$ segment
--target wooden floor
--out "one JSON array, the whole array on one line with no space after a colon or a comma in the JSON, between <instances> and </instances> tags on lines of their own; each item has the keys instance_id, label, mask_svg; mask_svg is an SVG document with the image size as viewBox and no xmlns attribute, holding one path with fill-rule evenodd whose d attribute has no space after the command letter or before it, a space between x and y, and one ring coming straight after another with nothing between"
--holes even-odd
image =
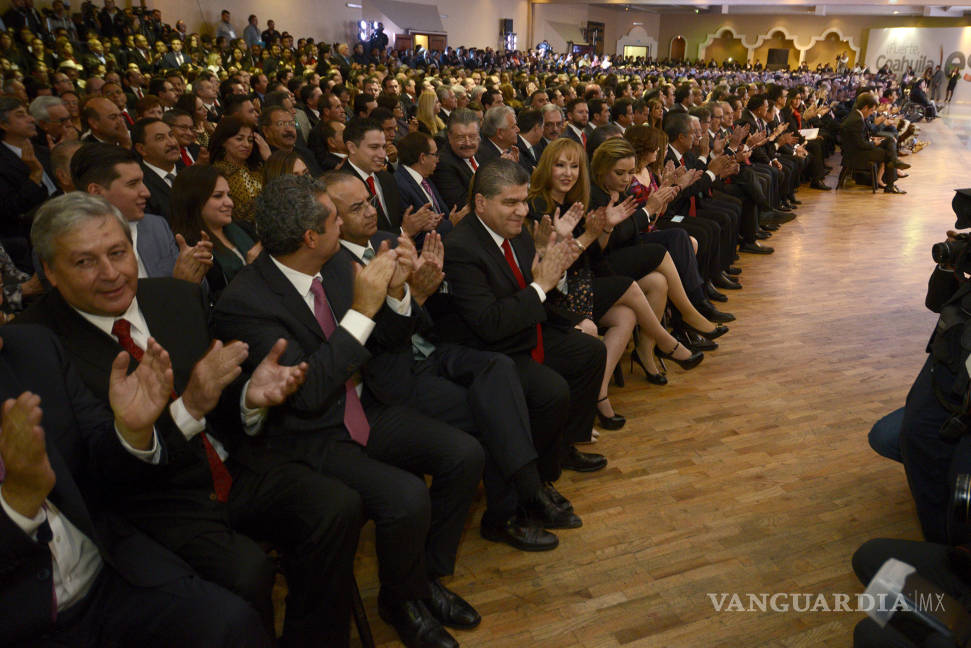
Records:
<instances>
[{"instance_id":1,"label":"wooden floor","mask_svg":"<svg viewBox=\"0 0 971 648\"><path fill-rule=\"evenodd\" d=\"M610 392L615 409L629 419L624 430L604 433L593 449L610 458L606 470L589 475L566 472L558 485L585 521L581 529L558 532L561 546L551 553L529 554L483 540L477 532L484 499L476 503L460 547L456 574L446 583L469 600L483 615L478 630L452 633L466 647L669 647L848 646L860 613L716 612L706 593L854 593L862 591L850 568L850 555L866 539L879 536L920 537L902 466L875 455L865 439L874 420L900 406L925 357L923 349L936 318L922 306L931 267L930 248L953 225L952 188L967 186L971 119L954 117L921 126L930 147L905 159L913 164L904 196L876 195L851 183L841 193L801 189L799 216L768 241L777 251L768 257L742 255L744 291L732 293L726 308L738 316L720 347L690 374L669 367L670 386L656 388L627 370L627 387ZM372 524L365 528L355 569L378 646L398 646L394 631L379 619Z\"/></svg>"}]
</instances>

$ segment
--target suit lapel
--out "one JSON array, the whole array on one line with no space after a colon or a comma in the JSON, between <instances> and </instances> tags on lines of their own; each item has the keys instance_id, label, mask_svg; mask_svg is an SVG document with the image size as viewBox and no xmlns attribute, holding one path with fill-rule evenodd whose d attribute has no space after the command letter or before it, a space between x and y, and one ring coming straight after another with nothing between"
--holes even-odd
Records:
<instances>
[{"instance_id":1,"label":"suit lapel","mask_svg":"<svg viewBox=\"0 0 971 648\"><path fill-rule=\"evenodd\" d=\"M259 256L254 264L270 288L279 295L288 311L301 322L304 326L321 339L326 339L320 326L301 295L299 295L293 286L272 262L268 254L264 253Z\"/></svg>"},{"instance_id":2,"label":"suit lapel","mask_svg":"<svg viewBox=\"0 0 971 648\"><path fill-rule=\"evenodd\" d=\"M96 327L70 307L57 290L52 290L49 297L51 309L57 328L57 333L79 363L86 365L99 375L103 375L104 392L98 396L106 395L110 364L106 365L104 360L106 356L113 359L123 349L114 339ZM133 371L138 364L132 359L129 366L129 371Z\"/></svg>"},{"instance_id":3,"label":"suit lapel","mask_svg":"<svg viewBox=\"0 0 971 648\"><path fill-rule=\"evenodd\" d=\"M516 289L519 290L519 284L508 263L503 252L495 243L491 235L486 229L477 216L474 216L473 225L473 229L480 244L486 252L487 256L499 270ZM523 270L521 261L517 252L517 260L520 264L521 271ZM524 278L527 276L525 272L523 274Z\"/></svg>"}]
</instances>

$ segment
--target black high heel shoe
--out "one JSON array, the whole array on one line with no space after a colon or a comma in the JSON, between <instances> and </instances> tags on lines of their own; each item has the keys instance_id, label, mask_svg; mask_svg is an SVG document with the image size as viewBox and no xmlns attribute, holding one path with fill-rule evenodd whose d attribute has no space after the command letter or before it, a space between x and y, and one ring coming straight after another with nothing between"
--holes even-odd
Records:
<instances>
[{"instance_id":1,"label":"black high heel shoe","mask_svg":"<svg viewBox=\"0 0 971 648\"><path fill-rule=\"evenodd\" d=\"M682 321L683 327L692 332L709 340L714 340L730 331L729 327L720 324L716 324L715 329L709 332L705 332L695 328L685 321Z\"/></svg>"},{"instance_id":2,"label":"black high heel shoe","mask_svg":"<svg viewBox=\"0 0 971 648\"><path fill-rule=\"evenodd\" d=\"M615 367L613 374L613 378L614 382L617 387L622 388L625 386L625 382L623 373L619 362Z\"/></svg>"},{"instance_id":3,"label":"black high heel shoe","mask_svg":"<svg viewBox=\"0 0 971 648\"><path fill-rule=\"evenodd\" d=\"M646 367L639 357L638 352L634 349L631 353L631 371L633 374L633 368L635 363L640 366L646 375L646 379L649 383L662 386L668 383L666 376L662 373L654 374L648 371Z\"/></svg>"},{"instance_id":4,"label":"black high heel shoe","mask_svg":"<svg viewBox=\"0 0 971 648\"><path fill-rule=\"evenodd\" d=\"M668 359L678 364L684 370L690 370L698 366L704 358L704 353L699 351L694 351L689 358L682 360L677 359L673 355L682 344L678 341L671 352L665 352L655 345L655 353L658 357Z\"/></svg>"},{"instance_id":5,"label":"black high heel shoe","mask_svg":"<svg viewBox=\"0 0 971 648\"><path fill-rule=\"evenodd\" d=\"M597 408L596 412L597 420L600 427L605 430L616 430L621 428L625 425L626 421L625 417L616 413L616 411L612 417L605 417ZM598 400L598 403L608 400L609 397L605 397Z\"/></svg>"}]
</instances>

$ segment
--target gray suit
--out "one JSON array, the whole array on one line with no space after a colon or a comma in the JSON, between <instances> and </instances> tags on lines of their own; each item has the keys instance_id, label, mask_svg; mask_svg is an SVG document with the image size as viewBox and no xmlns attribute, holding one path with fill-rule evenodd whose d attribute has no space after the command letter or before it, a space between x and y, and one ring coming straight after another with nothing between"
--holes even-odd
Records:
<instances>
[{"instance_id":1,"label":"gray suit","mask_svg":"<svg viewBox=\"0 0 971 648\"><path fill-rule=\"evenodd\" d=\"M171 277L179 254L179 250L170 227L163 217L146 213L143 219L137 222L136 251L144 266L149 277Z\"/></svg>"}]
</instances>

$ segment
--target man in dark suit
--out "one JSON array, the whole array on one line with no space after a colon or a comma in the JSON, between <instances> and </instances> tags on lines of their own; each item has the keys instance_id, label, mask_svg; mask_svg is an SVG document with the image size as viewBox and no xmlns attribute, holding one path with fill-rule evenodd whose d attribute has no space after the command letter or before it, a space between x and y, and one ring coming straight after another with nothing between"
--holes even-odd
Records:
<instances>
[{"instance_id":1,"label":"man in dark suit","mask_svg":"<svg viewBox=\"0 0 971 648\"><path fill-rule=\"evenodd\" d=\"M514 363L505 355L438 341L433 330L433 316L423 305L441 286L444 249L438 236L430 232L419 258L409 239L377 231L374 210L368 205L366 188L360 181L345 174L329 174L324 180L341 219L341 250L323 268L323 284L328 292L344 290L353 283L354 265L365 267L384 243L405 255L414 256L417 269L409 280L416 333L397 346L378 353L364 366L364 378L377 398L387 405L410 405L428 416L446 422L480 439L487 452L485 479L488 507L482 518L483 535L489 539L504 541L521 550L538 551L556 548L558 540L543 528L576 528L582 523L551 483L542 484L539 473L551 474L559 460L556 436L532 436L529 426L530 419Z\"/></svg>"},{"instance_id":2,"label":"man in dark suit","mask_svg":"<svg viewBox=\"0 0 971 648\"><path fill-rule=\"evenodd\" d=\"M555 242L534 267L535 248L531 236L521 228L527 213L526 199L529 177L519 164L500 158L479 169L472 189L474 198L473 214L458 224L449 237L445 255L445 273L448 278L452 317L441 317L436 323L441 338L480 349L504 353L515 360L527 402L534 436L547 429L561 432L561 466L582 471L600 470L607 462L603 455L580 453L573 445L590 439L598 390L605 363L605 350L600 340L580 333L568 322L560 320L545 307L547 293L556 288L564 271L581 252L572 239ZM551 473L541 475L545 481L555 481L560 466L551 466Z\"/></svg>"},{"instance_id":3,"label":"man in dark suit","mask_svg":"<svg viewBox=\"0 0 971 648\"><path fill-rule=\"evenodd\" d=\"M161 64L162 69L168 70L173 69L180 69L189 59L182 50L183 44L181 39L173 36L170 41L170 50L162 57Z\"/></svg>"},{"instance_id":4,"label":"man in dark suit","mask_svg":"<svg viewBox=\"0 0 971 648\"><path fill-rule=\"evenodd\" d=\"M49 331L33 326L6 326L0 344L0 399L4 399L0 459L0 544L5 548L0 563L0 629L6 645L68 645L89 648L106 645L267 646L271 644L252 608L235 595L198 577L184 562L110 513L103 492L122 492L141 481L146 461L164 460L166 449L156 425L172 382L170 364L161 356L127 376L122 370L110 372L111 411L89 392ZM122 352L119 363L128 361Z\"/></svg>"},{"instance_id":5,"label":"man in dark suit","mask_svg":"<svg viewBox=\"0 0 971 648\"><path fill-rule=\"evenodd\" d=\"M340 171L357 176L365 183L378 211L378 228L390 232L404 231L411 237L417 236L419 232L433 228L440 222L430 204L425 204L419 209L408 208L404 210L396 181L393 175L384 169L386 160L385 136L380 124L369 119L353 119L344 130L343 139L348 151L348 157Z\"/></svg>"},{"instance_id":6,"label":"man in dark suit","mask_svg":"<svg viewBox=\"0 0 971 648\"><path fill-rule=\"evenodd\" d=\"M519 130L516 120L515 112L511 107L503 105L496 105L485 112L481 127L481 142L475 158L480 164L484 164L493 159L504 156L517 162L519 151L517 146Z\"/></svg>"},{"instance_id":7,"label":"man in dark suit","mask_svg":"<svg viewBox=\"0 0 971 648\"><path fill-rule=\"evenodd\" d=\"M840 144L845 166L864 168L873 162L878 163L886 193L902 194L906 192L895 186L897 176L894 155L882 146L883 138L876 140L870 138L866 124L866 119L877 110L878 101L872 93L861 93L856 99L853 110L842 123L840 130Z\"/></svg>"},{"instance_id":8,"label":"man in dark suit","mask_svg":"<svg viewBox=\"0 0 971 648\"><path fill-rule=\"evenodd\" d=\"M587 135L586 129L589 122L589 110L588 105L585 99L581 97L577 97L567 102L566 109L567 122L561 136L569 138L582 144L586 151Z\"/></svg>"},{"instance_id":9,"label":"man in dark suit","mask_svg":"<svg viewBox=\"0 0 971 648\"><path fill-rule=\"evenodd\" d=\"M184 166L190 166L196 163L202 150L195 140L194 122L191 115L187 112L174 107L163 115L163 121L171 127L173 136L179 147L180 160Z\"/></svg>"},{"instance_id":10,"label":"man in dark suit","mask_svg":"<svg viewBox=\"0 0 971 648\"><path fill-rule=\"evenodd\" d=\"M122 348L132 356L129 371L153 362L153 349L171 358L173 380L163 393L175 397L165 416L174 425L165 436L168 461L158 468L145 465L144 483L125 489L117 508L140 529L174 551L204 577L239 594L259 611L269 633L274 631L271 595L276 567L256 541L267 540L282 551L291 602L284 628L284 642L296 645L347 645L349 638L349 588L360 523L360 499L351 489L281 455L237 447L262 424L267 409L284 401L303 381L306 365L281 366L277 361L285 343L281 343L253 366L253 372L244 383L239 366L247 354L246 344L212 342L208 331L209 305L198 286L172 279L137 280L137 267L124 220L102 199L76 191L48 202L38 213L32 237L53 290L21 316L23 322L42 324L58 334L93 394L107 402L109 375L126 367L112 365ZM77 259L92 259L90 266L77 263Z\"/></svg>"},{"instance_id":11,"label":"man in dark suit","mask_svg":"<svg viewBox=\"0 0 971 648\"><path fill-rule=\"evenodd\" d=\"M58 190L36 155L30 139L37 131L34 119L18 99L11 97L0 97L0 128L3 144L0 148L0 200L4 206L5 216L0 222L0 237L17 238L27 238L31 224L26 218L29 213Z\"/></svg>"},{"instance_id":12,"label":"man in dark suit","mask_svg":"<svg viewBox=\"0 0 971 648\"><path fill-rule=\"evenodd\" d=\"M311 175L315 177L323 172L317 162L316 158L312 152L297 143L297 132L292 112L280 106L272 106L265 109L260 116L260 129L267 142L272 150L281 150L298 153L303 160Z\"/></svg>"},{"instance_id":13,"label":"man in dark suit","mask_svg":"<svg viewBox=\"0 0 971 648\"><path fill-rule=\"evenodd\" d=\"M143 181L144 173L134 153L120 147L97 143L83 145L71 158L71 175L75 189L103 197L124 215L132 230L139 277L172 277L200 284L212 263L212 242L204 238L194 246L188 246L180 235L174 236L166 220L160 216L144 212L150 193Z\"/></svg>"},{"instance_id":14,"label":"man in dark suit","mask_svg":"<svg viewBox=\"0 0 971 648\"><path fill-rule=\"evenodd\" d=\"M90 131L80 139L86 142L99 142L127 147L131 144L127 123L116 105L104 97L92 97L85 102L82 111L82 120Z\"/></svg>"},{"instance_id":15,"label":"man in dark suit","mask_svg":"<svg viewBox=\"0 0 971 648\"><path fill-rule=\"evenodd\" d=\"M517 145L519 149L519 163L530 173L534 170L545 148L543 140L543 117L539 110L527 109L521 111L516 119L519 130Z\"/></svg>"},{"instance_id":16,"label":"man in dark suit","mask_svg":"<svg viewBox=\"0 0 971 648\"><path fill-rule=\"evenodd\" d=\"M314 155L320 167L324 172L336 169L343 165L347 157L347 150L343 140L343 132L346 126L342 121L322 120L311 130L308 140L308 146Z\"/></svg>"},{"instance_id":17,"label":"man in dark suit","mask_svg":"<svg viewBox=\"0 0 971 648\"><path fill-rule=\"evenodd\" d=\"M468 202L468 193L474 173L478 167L478 162L475 156L480 144L479 119L473 111L466 109L457 109L451 114L446 130L447 146L441 147L438 165L431 181L441 194L449 211L456 207L460 208L465 207Z\"/></svg>"},{"instance_id":18,"label":"man in dark suit","mask_svg":"<svg viewBox=\"0 0 971 648\"><path fill-rule=\"evenodd\" d=\"M320 269L339 249L339 218L322 184L305 177L281 176L266 185L254 205L265 253L239 273L216 304L214 323L217 335L246 342L254 354L265 353L281 337L288 342L281 363L307 362L306 382L283 404L270 409L261 434L252 442L288 454L360 492L368 515L375 519L380 581L379 613L394 626L407 646L451 648L458 645L441 624L469 627L478 624L478 613L437 580L449 574L462 529L484 462L481 445L462 432L403 406L381 407L356 376L371 355L370 349L395 347L411 335L410 301L406 283L412 267L392 250L382 252L354 277L353 293L346 288L327 294L319 278ZM419 476L432 474L431 493Z\"/></svg>"},{"instance_id":19,"label":"man in dark suit","mask_svg":"<svg viewBox=\"0 0 971 648\"><path fill-rule=\"evenodd\" d=\"M468 210L453 210L451 215L447 214L445 201L430 179L439 161L438 145L433 138L425 133L416 132L408 135L399 142L398 147L399 165L394 174L402 204L418 212L426 205L430 206L432 214L423 227L414 237L416 247L420 248L426 232L434 230L444 237L453 227L450 217L460 220Z\"/></svg>"},{"instance_id":20,"label":"man in dark suit","mask_svg":"<svg viewBox=\"0 0 971 648\"><path fill-rule=\"evenodd\" d=\"M146 212L164 217L168 221L170 217L170 206L171 188L179 171L183 167L179 145L173 134L172 128L164 120L149 118L138 120L132 130L132 138L135 151L141 158L141 166L143 173L143 181L150 193L146 206Z\"/></svg>"}]
</instances>

